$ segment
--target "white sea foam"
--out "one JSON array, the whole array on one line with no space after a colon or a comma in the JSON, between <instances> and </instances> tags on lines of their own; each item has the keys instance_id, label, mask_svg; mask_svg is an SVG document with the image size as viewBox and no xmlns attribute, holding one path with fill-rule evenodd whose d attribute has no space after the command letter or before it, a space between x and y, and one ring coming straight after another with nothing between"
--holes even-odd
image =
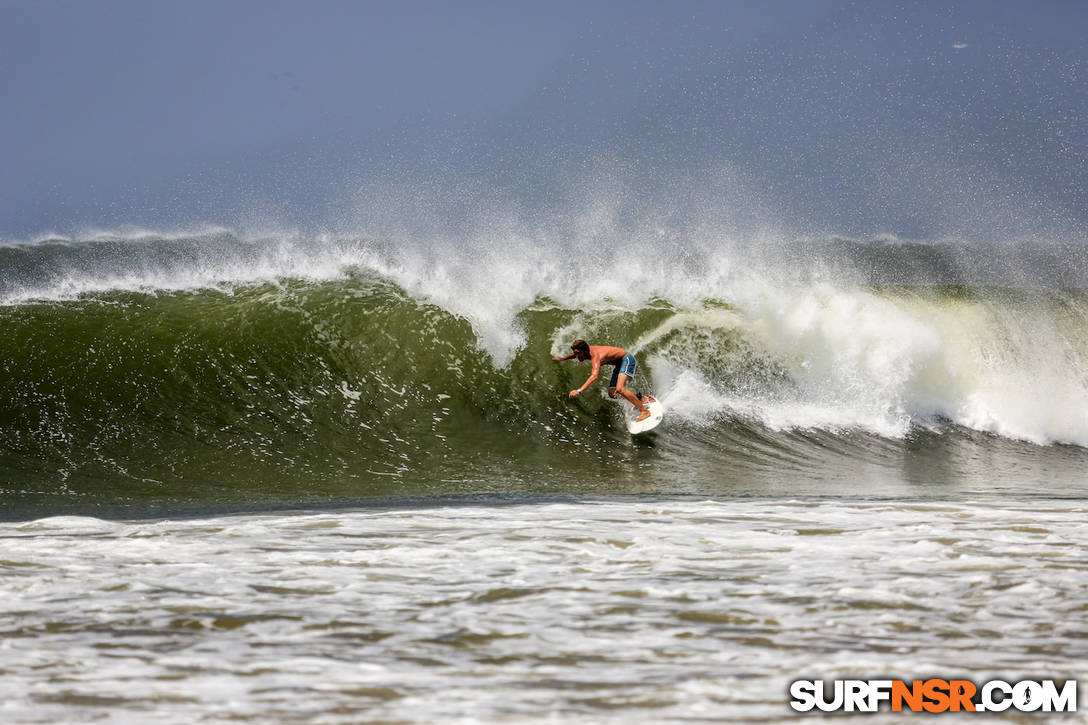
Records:
<instances>
[{"instance_id":1,"label":"white sea foam","mask_svg":"<svg viewBox=\"0 0 1088 725\"><path fill-rule=\"evenodd\" d=\"M908 293L880 293L852 286L754 284L750 281L733 287L730 312L713 309L676 315L638 341L635 348L650 347L655 388L672 412L697 422L731 415L750 418L776 429L805 428L835 430L857 428L899 438L918 425L929 426L947 421L977 430L1042 444L1054 442L1088 445L1088 331L1068 311L1085 311L1085 300L1052 293L1011 299L1006 295L981 292L972 298ZM755 358L784 371L789 383L734 387L727 378L745 369L711 364L727 342L709 332L735 332ZM655 349L654 343L681 329L686 333Z\"/></svg>"},{"instance_id":2,"label":"white sea foam","mask_svg":"<svg viewBox=\"0 0 1088 725\"><path fill-rule=\"evenodd\" d=\"M1088 651L1079 630L1088 578L1084 505L1066 501L917 502L747 499L730 501L586 502L357 511L121 523L56 518L37 524L0 524L4 547L0 700L9 722L59 722L102 716L112 722L192 722L205 719L306 720L630 722L687 720L772 721L788 715L787 683L800 677L956 676L972 679L1087 678ZM900 713L872 715L873 722L899 722Z\"/></svg>"}]
</instances>

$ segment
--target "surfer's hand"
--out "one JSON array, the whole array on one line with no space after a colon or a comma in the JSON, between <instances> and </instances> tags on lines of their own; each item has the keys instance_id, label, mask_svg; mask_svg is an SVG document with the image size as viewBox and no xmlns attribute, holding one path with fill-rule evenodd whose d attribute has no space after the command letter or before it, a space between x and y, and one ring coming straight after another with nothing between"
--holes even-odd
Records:
<instances>
[{"instance_id":1,"label":"surfer's hand","mask_svg":"<svg viewBox=\"0 0 1088 725\"><path fill-rule=\"evenodd\" d=\"M560 362L564 361L566 359L565 358L554 355L551 356L551 357L553 361Z\"/></svg>"},{"instance_id":2,"label":"surfer's hand","mask_svg":"<svg viewBox=\"0 0 1088 725\"><path fill-rule=\"evenodd\" d=\"M618 395L617 391L613 390L609 390L608 394L611 399L617 399Z\"/></svg>"},{"instance_id":3,"label":"surfer's hand","mask_svg":"<svg viewBox=\"0 0 1088 725\"><path fill-rule=\"evenodd\" d=\"M574 398L578 396L580 394L580 390L575 389L577 390L574 390L570 391L569 396L570 398Z\"/></svg>"}]
</instances>

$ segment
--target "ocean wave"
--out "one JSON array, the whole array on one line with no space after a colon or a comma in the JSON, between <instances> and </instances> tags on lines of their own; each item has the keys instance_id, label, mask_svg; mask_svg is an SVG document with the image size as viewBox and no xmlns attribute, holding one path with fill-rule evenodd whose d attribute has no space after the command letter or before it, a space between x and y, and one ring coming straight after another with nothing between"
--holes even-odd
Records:
<instances>
[{"instance_id":1,"label":"ocean wave","mask_svg":"<svg viewBox=\"0 0 1088 725\"><path fill-rule=\"evenodd\" d=\"M663 441L674 441L667 468L712 459L743 467L806 469L831 451L880 467L889 464L886 441L982 434L1044 446L1059 443L1088 448L1088 291L1064 287L999 287L958 284L892 285L841 277L758 274L727 261L690 260L671 277L640 264L618 266L599 258L601 277L515 254L427 267L442 256L364 240L240 240L230 233L199 238L54 241L0 250L6 306L0 307L4 330L0 467L10 480L35 481L46 490L99 491L138 498L177 486L259 490L266 495L297 495L300 488L386 495L410 478L441 490L463 490L494 470L514 482L540 479L517 472L547 468L554 480L604 481L614 465L641 465L620 423L622 409L598 392L571 404L564 393L584 381L588 368L550 362L575 337L627 347L639 358L638 388L655 393L671 412Z\"/></svg>"}]
</instances>

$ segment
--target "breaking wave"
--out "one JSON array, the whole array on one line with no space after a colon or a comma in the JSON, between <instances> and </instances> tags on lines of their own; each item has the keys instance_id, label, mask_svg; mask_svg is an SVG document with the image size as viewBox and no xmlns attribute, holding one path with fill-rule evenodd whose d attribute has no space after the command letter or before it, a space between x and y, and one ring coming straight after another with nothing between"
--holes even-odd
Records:
<instances>
[{"instance_id":1,"label":"breaking wave","mask_svg":"<svg viewBox=\"0 0 1088 725\"><path fill-rule=\"evenodd\" d=\"M971 246L829 240L760 245L758 253L733 246L680 247L635 241L625 248L548 246L520 238L459 248L325 237L248 240L219 229L198 236L109 236L88 240L48 239L0 248L2 349L0 474L34 491L138 497L178 489L259 489L271 496L330 492L368 495L394 492L408 478L431 491L469 490L490 472L538 488L563 479L607 482L599 464L643 465L619 423L621 407L596 394L571 404L564 393L585 380L586 366L550 362L575 336L631 349L640 361L636 386L661 398L671 414L656 443L674 477L714 455L755 467L799 466L832 448L879 463L889 443L916 438L989 434L1009 441L1088 447L1088 294L1082 280L1082 258L1066 249L1010 249L1003 262L978 263Z\"/></svg>"}]
</instances>

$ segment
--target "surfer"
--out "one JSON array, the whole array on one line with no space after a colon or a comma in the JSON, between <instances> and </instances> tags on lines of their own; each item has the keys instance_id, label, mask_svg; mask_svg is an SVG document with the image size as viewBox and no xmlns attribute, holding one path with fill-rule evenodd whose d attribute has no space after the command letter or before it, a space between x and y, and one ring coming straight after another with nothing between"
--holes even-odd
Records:
<instances>
[{"instance_id":1,"label":"surfer","mask_svg":"<svg viewBox=\"0 0 1088 725\"><path fill-rule=\"evenodd\" d=\"M588 379L580 388L570 391L569 396L574 399L597 380L602 364L614 366L608 392L610 398L615 399L621 395L633 404L639 412L636 422L643 421L652 414L636 395L627 388L627 383L634 378L636 363L634 356L622 348L607 346L591 346L583 339L577 339L571 344L572 353L564 357L552 356L553 361L560 362L575 358L581 361L590 360L593 368Z\"/></svg>"}]
</instances>

